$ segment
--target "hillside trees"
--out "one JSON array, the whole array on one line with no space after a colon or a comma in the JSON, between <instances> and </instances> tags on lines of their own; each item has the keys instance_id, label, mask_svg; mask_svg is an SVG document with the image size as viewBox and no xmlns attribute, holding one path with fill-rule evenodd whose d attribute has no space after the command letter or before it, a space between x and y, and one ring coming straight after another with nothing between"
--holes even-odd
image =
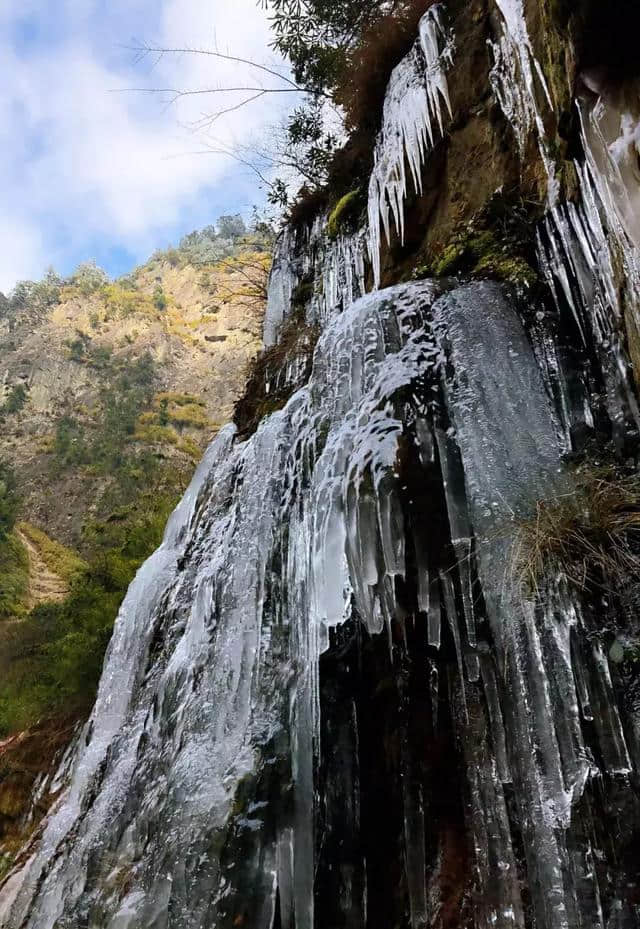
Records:
<instances>
[{"instance_id":1,"label":"hillside trees","mask_svg":"<svg viewBox=\"0 0 640 929\"><path fill-rule=\"evenodd\" d=\"M0 543L4 542L7 538L14 525L17 514L19 501L15 473L10 465L5 461L0 458Z\"/></svg>"}]
</instances>

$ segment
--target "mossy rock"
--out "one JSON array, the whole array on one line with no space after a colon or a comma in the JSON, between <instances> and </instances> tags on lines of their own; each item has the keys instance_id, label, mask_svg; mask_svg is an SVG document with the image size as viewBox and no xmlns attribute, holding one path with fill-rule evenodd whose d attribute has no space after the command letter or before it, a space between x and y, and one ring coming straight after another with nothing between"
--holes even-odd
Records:
<instances>
[{"instance_id":1,"label":"mossy rock","mask_svg":"<svg viewBox=\"0 0 640 929\"><path fill-rule=\"evenodd\" d=\"M304 311L307 305L314 295L314 283L312 278L305 278L297 284L292 294L291 303L293 314L298 313L302 322L304 318Z\"/></svg>"},{"instance_id":2,"label":"mossy rock","mask_svg":"<svg viewBox=\"0 0 640 929\"><path fill-rule=\"evenodd\" d=\"M346 225L355 220L360 211L361 192L359 188L349 192L339 199L329 215L326 228L328 237L334 240L343 230Z\"/></svg>"},{"instance_id":3,"label":"mossy rock","mask_svg":"<svg viewBox=\"0 0 640 929\"><path fill-rule=\"evenodd\" d=\"M488 277L527 288L534 286L539 280L538 274L525 258L512 249L509 242L501 242L491 230L469 230L457 238L444 249L440 256L429 268L434 277L448 277L460 274L482 278ZM424 272L430 266L425 266L417 271Z\"/></svg>"}]
</instances>

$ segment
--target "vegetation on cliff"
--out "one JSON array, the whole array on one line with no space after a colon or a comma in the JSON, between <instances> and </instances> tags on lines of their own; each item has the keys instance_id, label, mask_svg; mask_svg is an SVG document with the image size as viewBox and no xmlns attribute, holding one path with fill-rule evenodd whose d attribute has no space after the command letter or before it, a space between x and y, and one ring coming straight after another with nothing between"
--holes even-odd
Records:
<instances>
[{"instance_id":1,"label":"vegetation on cliff","mask_svg":"<svg viewBox=\"0 0 640 929\"><path fill-rule=\"evenodd\" d=\"M177 247L155 253L146 264L114 282L93 262L85 263L64 280L51 269L40 282L20 282L0 304L0 348L5 388L0 394L0 457L0 737L29 727L44 717L84 715L92 703L112 625L125 592L141 562L159 545L166 519L183 492L202 450L230 413L244 382L245 369L258 348L270 258L271 231L259 222L248 229L239 216L225 216L207 228L184 237ZM36 575L48 572L57 584L40 584Z\"/></svg>"}]
</instances>

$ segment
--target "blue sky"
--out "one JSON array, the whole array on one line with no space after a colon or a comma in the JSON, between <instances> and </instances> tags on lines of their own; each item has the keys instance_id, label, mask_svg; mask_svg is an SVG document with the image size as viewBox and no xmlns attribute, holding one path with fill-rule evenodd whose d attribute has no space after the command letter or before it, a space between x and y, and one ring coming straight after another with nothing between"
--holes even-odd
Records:
<instances>
[{"instance_id":1,"label":"blue sky","mask_svg":"<svg viewBox=\"0 0 640 929\"><path fill-rule=\"evenodd\" d=\"M191 128L195 120L229 96L192 97L169 104L166 94L119 92L126 88L172 87L183 90L267 81L258 74L205 56L187 55L140 59L130 47L143 42L151 45L216 48L281 68L268 47L270 38L266 16L254 0L0 0L0 53L3 63L0 79L0 290L8 291L19 278L39 278L49 264L65 275L80 262L94 257L112 276L125 272L149 254L227 212L247 213L265 197L253 177L232 161L212 154L193 154L204 149L203 138ZM215 123L215 137L229 146L262 137L281 117L286 94L232 113Z\"/></svg>"}]
</instances>

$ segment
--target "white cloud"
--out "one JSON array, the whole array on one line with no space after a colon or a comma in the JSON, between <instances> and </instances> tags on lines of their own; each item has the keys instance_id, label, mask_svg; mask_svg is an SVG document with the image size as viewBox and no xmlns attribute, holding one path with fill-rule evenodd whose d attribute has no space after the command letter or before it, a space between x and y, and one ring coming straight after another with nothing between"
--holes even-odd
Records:
<instances>
[{"instance_id":1,"label":"white cloud","mask_svg":"<svg viewBox=\"0 0 640 929\"><path fill-rule=\"evenodd\" d=\"M40 275L49 262L64 267L71 261L89 257L88 244L123 248L140 257L161 243L166 231L205 213L202 202L228 199L231 188L245 184L233 163L210 156L185 156L200 145L184 128L209 110L240 98L223 95L185 97L167 109L161 96L112 92L119 88L135 86L191 89L258 82L256 86L267 85L267 76L213 58L194 55L164 56L158 61L148 57L133 68L131 53L116 47L115 42L128 42L132 33L144 40L168 46L206 46L262 61L270 60L268 24L253 0L162 0L158 3L116 1L107 7L92 0L60 0L55 6L59 24L51 41L14 39L17 16L6 0L0 0L0 52L3 62L0 90L0 193L4 220L0 237L0 289L8 289L19 277ZM228 115L216 124L216 136L244 139L274 118L281 101L266 97L251 107ZM26 4L21 4L22 29L43 26L34 2L25 21Z\"/></svg>"}]
</instances>

